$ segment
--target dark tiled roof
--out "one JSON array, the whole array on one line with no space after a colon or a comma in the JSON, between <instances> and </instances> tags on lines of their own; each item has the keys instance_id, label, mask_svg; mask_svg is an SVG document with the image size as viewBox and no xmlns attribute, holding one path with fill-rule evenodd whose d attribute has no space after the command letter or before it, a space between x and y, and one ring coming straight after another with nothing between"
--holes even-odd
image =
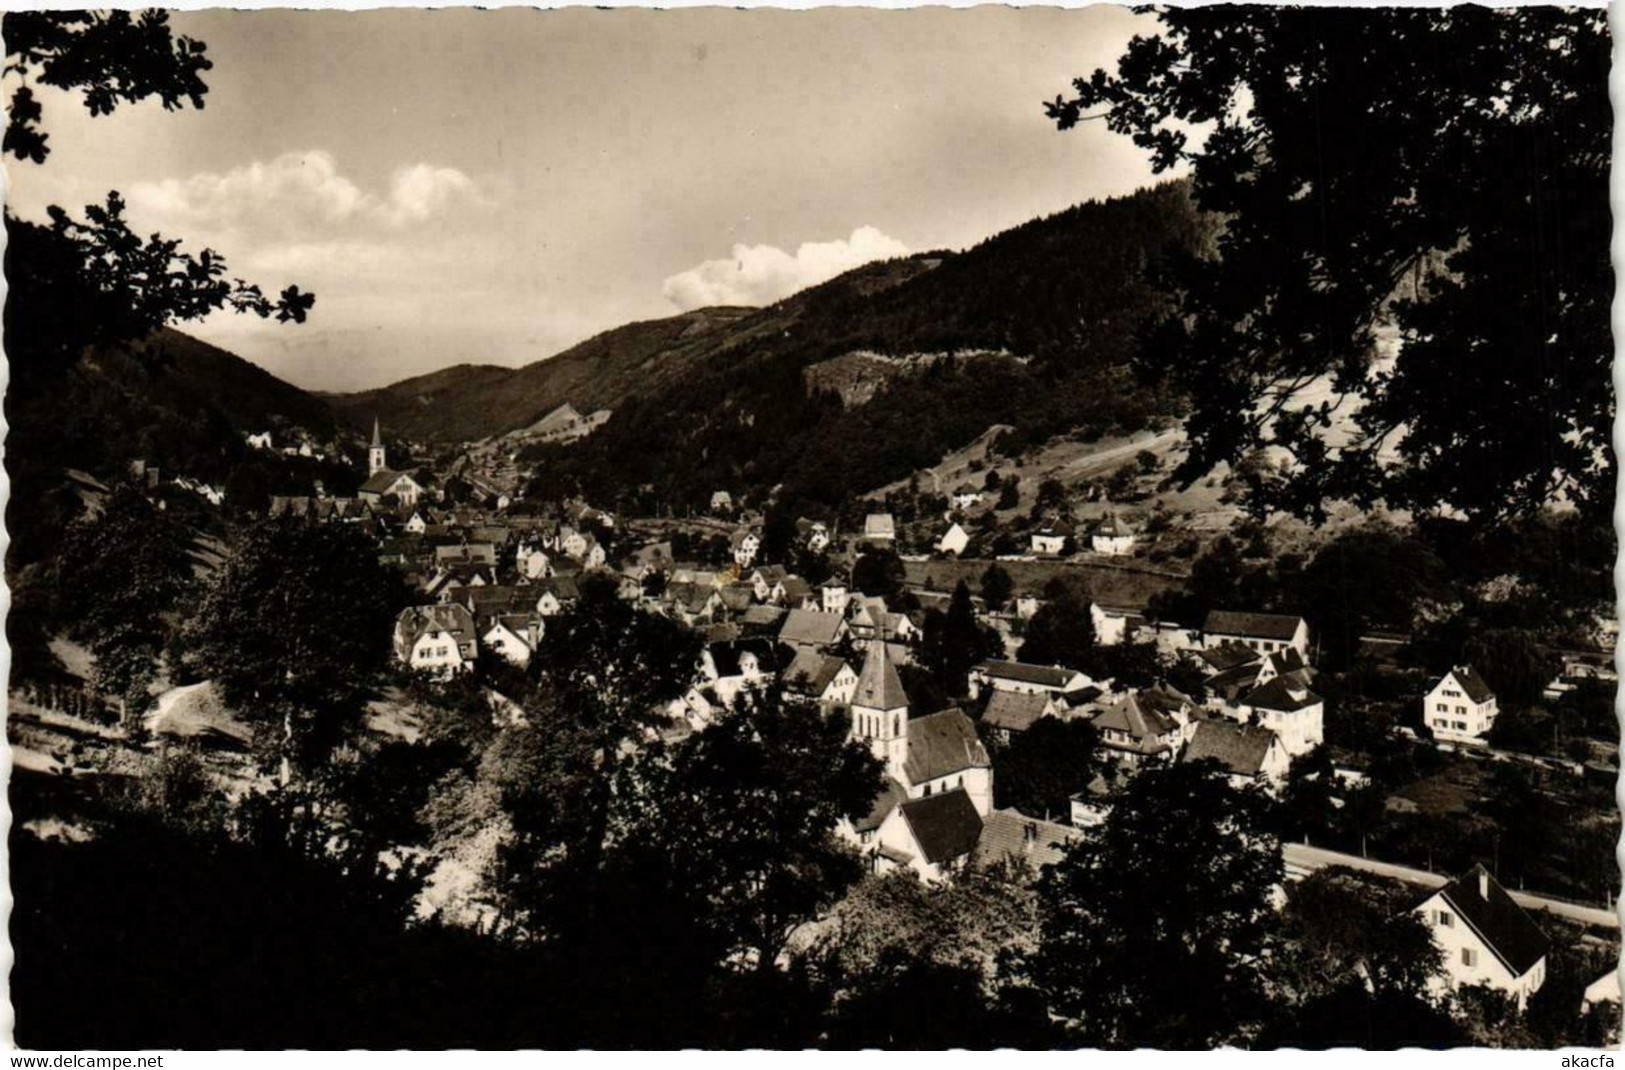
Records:
<instances>
[{"instance_id":1,"label":"dark tiled roof","mask_svg":"<svg viewBox=\"0 0 1625 1070\"><path fill-rule=\"evenodd\" d=\"M1093 724L1100 730L1113 730L1126 733L1142 744L1151 744L1176 730L1179 726L1174 719L1157 707L1162 703L1145 703L1138 694L1130 693L1114 702L1093 719Z\"/></svg>"},{"instance_id":2,"label":"dark tiled roof","mask_svg":"<svg viewBox=\"0 0 1625 1070\"><path fill-rule=\"evenodd\" d=\"M1256 664L1260 659L1260 653L1241 643L1232 641L1216 647L1202 650L1198 656L1215 672L1227 672L1243 666Z\"/></svg>"},{"instance_id":3,"label":"dark tiled roof","mask_svg":"<svg viewBox=\"0 0 1625 1070\"><path fill-rule=\"evenodd\" d=\"M844 618L839 614L819 612L815 610L791 609L787 615L779 634L780 641L797 644L827 644L835 641L844 623Z\"/></svg>"},{"instance_id":4,"label":"dark tiled roof","mask_svg":"<svg viewBox=\"0 0 1625 1070\"><path fill-rule=\"evenodd\" d=\"M991 767L991 761L971 719L956 707L913 720L907 724L907 753L903 771L911 784L918 784L938 779L966 769Z\"/></svg>"},{"instance_id":5,"label":"dark tiled roof","mask_svg":"<svg viewBox=\"0 0 1625 1070\"><path fill-rule=\"evenodd\" d=\"M1068 844L1078 838L1079 831L1071 827L1026 816L1013 809L1001 809L989 813L983 820L982 831L977 843L974 864L978 867L990 867L1009 860L1024 862L1036 870L1061 859Z\"/></svg>"},{"instance_id":6,"label":"dark tiled roof","mask_svg":"<svg viewBox=\"0 0 1625 1070\"><path fill-rule=\"evenodd\" d=\"M870 831L879 827L896 806L907 800L907 790L893 778L887 777L884 787L867 814L854 820L853 825L858 832Z\"/></svg>"},{"instance_id":7,"label":"dark tiled roof","mask_svg":"<svg viewBox=\"0 0 1625 1070\"><path fill-rule=\"evenodd\" d=\"M1206 634L1236 635L1280 641L1291 641L1301 621L1300 617L1289 615L1213 610L1207 616L1203 629Z\"/></svg>"},{"instance_id":8,"label":"dark tiled roof","mask_svg":"<svg viewBox=\"0 0 1625 1070\"><path fill-rule=\"evenodd\" d=\"M935 795L906 801L901 804L901 809L926 861L934 864L950 861L968 854L976 848L982 829L982 821L967 793L960 789Z\"/></svg>"},{"instance_id":9,"label":"dark tiled roof","mask_svg":"<svg viewBox=\"0 0 1625 1070\"><path fill-rule=\"evenodd\" d=\"M982 715L982 723L992 727L1017 732L1024 731L1046 714L1051 705L1051 697L1044 693L1022 693L994 690Z\"/></svg>"},{"instance_id":10,"label":"dark tiled roof","mask_svg":"<svg viewBox=\"0 0 1625 1070\"><path fill-rule=\"evenodd\" d=\"M1493 692L1478 673L1469 666L1458 666L1453 669L1453 673L1468 697L1476 704L1484 703L1495 697Z\"/></svg>"},{"instance_id":11,"label":"dark tiled roof","mask_svg":"<svg viewBox=\"0 0 1625 1070\"><path fill-rule=\"evenodd\" d=\"M827 655L809 648L801 648L797 653L784 673L784 680L787 687L794 692L814 697L820 696L846 664L841 658Z\"/></svg>"},{"instance_id":12,"label":"dark tiled roof","mask_svg":"<svg viewBox=\"0 0 1625 1070\"><path fill-rule=\"evenodd\" d=\"M1273 731L1257 726L1246 726L1222 719L1200 721L1180 760L1187 762L1208 759L1216 760L1234 775L1250 777L1258 774L1262 769L1264 760L1277 737Z\"/></svg>"},{"instance_id":13,"label":"dark tiled roof","mask_svg":"<svg viewBox=\"0 0 1625 1070\"><path fill-rule=\"evenodd\" d=\"M1547 953L1551 941L1522 908L1515 903L1500 884L1480 863L1441 890L1440 894L1449 902L1503 964L1517 977L1527 972Z\"/></svg>"},{"instance_id":14,"label":"dark tiled roof","mask_svg":"<svg viewBox=\"0 0 1625 1070\"><path fill-rule=\"evenodd\" d=\"M988 678L1000 679L1051 687L1064 687L1079 674L1074 670L1053 666L1049 666L1002 660L988 660L977 667Z\"/></svg>"},{"instance_id":15,"label":"dark tiled roof","mask_svg":"<svg viewBox=\"0 0 1625 1070\"><path fill-rule=\"evenodd\" d=\"M1322 701L1321 697L1304 687L1294 678L1276 677L1247 694L1243 701L1243 705L1275 711L1292 712L1310 707Z\"/></svg>"}]
</instances>

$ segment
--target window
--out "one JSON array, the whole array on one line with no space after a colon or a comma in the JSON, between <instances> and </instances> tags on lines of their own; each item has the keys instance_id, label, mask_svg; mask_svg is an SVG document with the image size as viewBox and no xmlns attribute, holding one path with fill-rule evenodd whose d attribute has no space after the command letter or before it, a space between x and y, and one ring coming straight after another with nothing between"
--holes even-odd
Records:
<instances>
[{"instance_id":1,"label":"window","mask_svg":"<svg viewBox=\"0 0 1625 1070\"><path fill-rule=\"evenodd\" d=\"M928 797L933 794L932 784L926 784L923 791L923 796Z\"/></svg>"},{"instance_id":2,"label":"window","mask_svg":"<svg viewBox=\"0 0 1625 1070\"><path fill-rule=\"evenodd\" d=\"M1463 948L1461 951L1461 958L1463 966L1472 967L1476 967L1477 963L1477 950L1470 948Z\"/></svg>"},{"instance_id":3,"label":"window","mask_svg":"<svg viewBox=\"0 0 1625 1070\"><path fill-rule=\"evenodd\" d=\"M1440 926L1445 927L1453 927L1453 915L1447 911L1441 910L1437 912L1437 921Z\"/></svg>"},{"instance_id":4,"label":"window","mask_svg":"<svg viewBox=\"0 0 1625 1070\"><path fill-rule=\"evenodd\" d=\"M1439 703L1435 706L1438 712L1448 712L1448 704L1444 703Z\"/></svg>"}]
</instances>

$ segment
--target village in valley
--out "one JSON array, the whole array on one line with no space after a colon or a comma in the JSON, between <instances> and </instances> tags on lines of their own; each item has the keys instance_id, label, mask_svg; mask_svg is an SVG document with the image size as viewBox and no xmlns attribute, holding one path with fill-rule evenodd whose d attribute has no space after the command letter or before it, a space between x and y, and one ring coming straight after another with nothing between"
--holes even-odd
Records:
<instances>
[{"instance_id":1,"label":"village in valley","mask_svg":"<svg viewBox=\"0 0 1625 1070\"><path fill-rule=\"evenodd\" d=\"M1354 375L1345 366L1278 369L1236 432L1229 374L1191 358L1209 342L1169 315L1162 266L1212 271L1223 228L1185 176L1031 220L961 252L879 256L757 308L721 303L615 329L526 367L459 364L374 390L307 392L169 325L177 311L131 326L103 306L123 299L88 268L12 283L8 562L14 981L21 1041L60 1047L1615 1047L1621 1036L1616 622L1610 449L1494 442L1494 464L1549 450L1507 478L1451 454L1472 434L1380 408L1445 329L1411 321L1474 270L1424 242L1350 329L1370 409L1339 410ZM8 218L15 254L54 265L91 231ZM276 302L238 280L230 302L298 326L314 299L291 286ZM133 242L116 193L92 218L110 248ZM67 309L93 308L118 327L71 332ZM1059 97L1048 115L1063 131L1079 119ZM1563 422L1506 418L1522 435Z\"/></svg>"}]
</instances>

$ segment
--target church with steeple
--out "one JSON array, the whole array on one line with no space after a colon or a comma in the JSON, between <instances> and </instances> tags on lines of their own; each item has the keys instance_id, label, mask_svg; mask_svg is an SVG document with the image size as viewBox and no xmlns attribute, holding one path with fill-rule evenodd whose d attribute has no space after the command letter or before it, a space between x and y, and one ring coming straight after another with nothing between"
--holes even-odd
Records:
<instances>
[{"instance_id":1,"label":"church with steeple","mask_svg":"<svg viewBox=\"0 0 1625 1070\"><path fill-rule=\"evenodd\" d=\"M372 437L368 450L368 477L358 490L357 496L372 505L381 505L386 497L392 497L399 508L408 512L413 509L424 492L424 488L410 471L392 471L387 464L387 451L382 441L380 423L375 415Z\"/></svg>"},{"instance_id":2,"label":"church with steeple","mask_svg":"<svg viewBox=\"0 0 1625 1070\"><path fill-rule=\"evenodd\" d=\"M911 799L959 789L965 790L980 815L992 809L993 764L971 718L957 707L911 719L909 699L884 641L871 640L851 703L851 738L868 744L873 755L885 763L887 774Z\"/></svg>"},{"instance_id":3,"label":"church with steeple","mask_svg":"<svg viewBox=\"0 0 1625 1070\"><path fill-rule=\"evenodd\" d=\"M886 785L869 814L842 822L839 832L857 846L877 872L899 867L911 868L925 881L941 880L967 863L993 802L993 764L972 720L958 707L919 717L910 717L910 702L883 640L870 640L850 707L850 739L866 744L885 767Z\"/></svg>"}]
</instances>

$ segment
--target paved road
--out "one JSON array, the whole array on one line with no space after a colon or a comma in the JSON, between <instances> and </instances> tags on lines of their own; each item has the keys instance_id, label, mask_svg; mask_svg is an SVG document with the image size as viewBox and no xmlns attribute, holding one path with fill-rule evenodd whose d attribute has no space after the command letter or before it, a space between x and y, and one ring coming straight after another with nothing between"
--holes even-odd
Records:
<instances>
[{"instance_id":1,"label":"paved road","mask_svg":"<svg viewBox=\"0 0 1625 1070\"><path fill-rule=\"evenodd\" d=\"M1389 862L1361 857L1296 843L1286 843L1282 848L1288 879L1299 879L1316 870L1336 865L1395 879L1429 888L1441 887L1449 882L1450 877ZM1508 888L1509 896L1528 910L1550 910L1554 915L1590 926L1618 929L1620 925L1618 913L1604 908L1573 903Z\"/></svg>"}]
</instances>

